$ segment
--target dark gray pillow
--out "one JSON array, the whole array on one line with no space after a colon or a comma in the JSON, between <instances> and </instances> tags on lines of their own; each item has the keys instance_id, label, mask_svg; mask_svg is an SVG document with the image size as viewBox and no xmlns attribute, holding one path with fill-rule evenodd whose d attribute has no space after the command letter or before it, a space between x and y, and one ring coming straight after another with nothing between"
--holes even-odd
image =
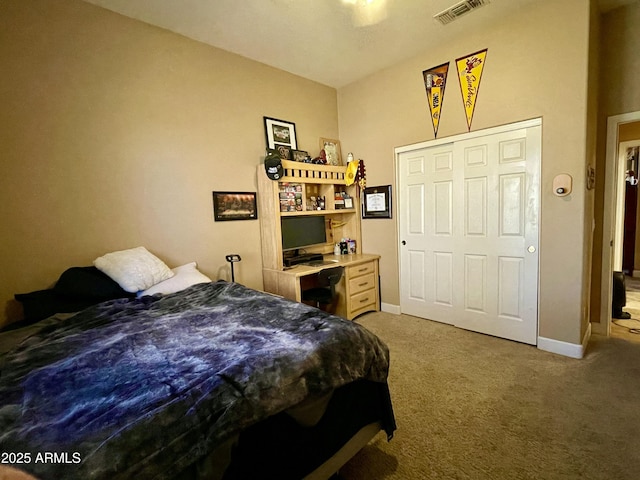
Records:
<instances>
[{"instance_id":1,"label":"dark gray pillow","mask_svg":"<svg viewBox=\"0 0 640 480\"><path fill-rule=\"evenodd\" d=\"M24 312L24 322L31 323L41 320L57 313L67 313L76 312L103 301L119 298L131 298L136 296L125 291L111 278L93 266L87 267L71 267L62 274L52 289L42 290L21 294L14 294L15 299L22 304Z\"/></svg>"},{"instance_id":2,"label":"dark gray pillow","mask_svg":"<svg viewBox=\"0 0 640 480\"><path fill-rule=\"evenodd\" d=\"M48 289L22 294L16 294L14 298L22 304L24 312L24 321L31 322L41 320L57 313L64 313L77 312L99 302L88 298L68 297L58 294L52 289Z\"/></svg>"},{"instance_id":3,"label":"dark gray pillow","mask_svg":"<svg viewBox=\"0 0 640 480\"><path fill-rule=\"evenodd\" d=\"M64 296L76 298L76 297L100 300L99 301L117 298L130 297L133 295L123 290L118 283L92 265L87 267L72 267L63 272L53 289L57 293Z\"/></svg>"}]
</instances>

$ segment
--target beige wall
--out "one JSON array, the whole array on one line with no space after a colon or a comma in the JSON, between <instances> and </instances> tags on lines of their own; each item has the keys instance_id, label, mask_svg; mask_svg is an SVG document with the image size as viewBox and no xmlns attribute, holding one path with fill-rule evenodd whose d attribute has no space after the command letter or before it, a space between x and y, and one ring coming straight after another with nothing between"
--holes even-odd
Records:
<instances>
[{"instance_id":1,"label":"beige wall","mask_svg":"<svg viewBox=\"0 0 640 480\"><path fill-rule=\"evenodd\" d=\"M602 23L602 35L601 39L602 49L601 93L600 106L601 115L609 116L616 115L640 110L640 89L638 85L638 72L640 68L640 56L638 52L640 48L640 35L638 27L640 23L640 3L636 2L630 5L612 11L603 16Z\"/></svg>"},{"instance_id":2,"label":"beige wall","mask_svg":"<svg viewBox=\"0 0 640 480\"><path fill-rule=\"evenodd\" d=\"M588 86L587 95L587 144L585 176L587 172L587 166L594 173L597 163L598 98L600 75L600 14L597 1L590 1ZM585 244L583 259L583 295L582 299L583 313L583 321L581 325L580 337L585 338L592 315L590 310L591 304L591 296L593 252L594 248L593 230L595 214L595 183L590 189L585 190L585 207L583 233Z\"/></svg>"},{"instance_id":3,"label":"beige wall","mask_svg":"<svg viewBox=\"0 0 640 480\"><path fill-rule=\"evenodd\" d=\"M631 122L624 124L620 125L619 130L619 142L623 142L636 140L640 139L640 122Z\"/></svg>"},{"instance_id":4,"label":"beige wall","mask_svg":"<svg viewBox=\"0 0 640 480\"><path fill-rule=\"evenodd\" d=\"M592 321L600 322L600 294L602 287L601 275L603 247L609 248L610 235L603 232L606 144L607 117L640 111L640 86L637 73L640 68L640 36L638 26L640 22L640 4L636 3L616 9L602 16L600 28L600 69L596 175L595 220L592 272L591 303ZM627 136L627 129L622 129L619 134ZM629 135L634 127L629 127Z\"/></svg>"},{"instance_id":5,"label":"beige wall","mask_svg":"<svg viewBox=\"0 0 640 480\"><path fill-rule=\"evenodd\" d=\"M340 134L343 150L366 160L368 185L394 184L394 147L433 139L425 90L422 81L422 71L449 61L453 64L456 58L488 47L488 53L472 126L476 130L537 117L543 118L543 146L540 231L540 309L539 335L579 345L588 321L588 266L584 264L591 243L585 236L588 204L584 180L587 157L587 79L589 64L589 2L574 0L559 2L551 0L539 2L488 29L469 28L470 34L338 90ZM364 251L381 254L382 302L399 305L399 289L396 228L398 212L396 207L393 220L369 220L362 223ZM438 138L464 133L467 129L459 84L454 72L449 78L443 102ZM564 199L553 196L551 186L553 177L560 173L570 173L574 179L574 192Z\"/></svg>"},{"instance_id":6,"label":"beige wall","mask_svg":"<svg viewBox=\"0 0 640 480\"><path fill-rule=\"evenodd\" d=\"M255 168L260 163L265 147L263 115L296 122L299 148L318 154L318 137L338 138L337 97L335 90L76 0L7 0L0 3L0 181L0 326L8 309L11 316L13 294L50 287L66 267L90 265L93 259L105 252L144 245L172 267L194 260L212 278L228 278L227 253L240 253L243 262L236 264L236 280L251 287L262 288L259 221L213 222L212 190L256 191Z\"/></svg>"},{"instance_id":7,"label":"beige wall","mask_svg":"<svg viewBox=\"0 0 640 480\"><path fill-rule=\"evenodd\" d=\"M239 282L261 288L259 222L212 222L211 190L256 191L254 172L264 150L263 115L295 121L300 148L315 152L318 136L341 137L343 150L366 160L369 185L394 184L394 147L433 139L421 71L483 48L489 49L472 130L538 117L543 117L543 141L540 292L540 336L578 344L586 327L588 301L591 199L584 187L584 167L593 159L592 84L585 81L594 68L593 43L589 46L589 1L544 1L486 30L469 29L469 35L343 88L336 94L335 90L75 0L53 2L45 0L0 2L0 98L4 107L0 111L0 303L5 309L14 293L49 287L67 266L90 264L94 257L111 250L144 245L172 266L194 260L214 279L229 276L224 254L237 251L244 258L235 271ZM599 292L605 128L607 116L640 110L640 90L637 86L640 5L635 4L606 14L601 24L600 99L597 125L595 215L596 223L591 292ZM382 302L399 305L396 223L397 209L393 219L363 221L363 250L381 254ZM438 138L466 132L460 89L454 75L447 86ZM564 172L574 175L574 193L562 201L551 194L551 178ZM592 295L591 312L598 312L599 294Z\"/></svg>"}]
</instances>

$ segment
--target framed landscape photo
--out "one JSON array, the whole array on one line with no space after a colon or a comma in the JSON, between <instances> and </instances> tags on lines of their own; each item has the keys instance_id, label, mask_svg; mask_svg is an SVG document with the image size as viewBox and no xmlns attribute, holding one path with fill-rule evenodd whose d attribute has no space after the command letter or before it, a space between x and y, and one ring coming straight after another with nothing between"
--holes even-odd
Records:
<instances>
[{"instance_id":1,"label":"framed landscape photo","mask_svg":"<svg viewBox=\"0 0 640 480\"><path fill-rule=\"evenodd\" d=\"M234 192L212 191L213 199L214 221L244 220L254 220L258 218L257 211L256 196L256 192Z\"/></svg>"},{"instance_id":2,"label":"framed landscape photo","mask_svg":"<svg viewBox=\"0 0 640 480\"><path fill-rule=\"evenodd\" d=\"M339 140L330 139L326 138L320 138L320 149L325 151L326 156L327 164L340 166L342 164L341 149Z\"/></svg>"},{"instance_id":3,"label":"framed landscape photo","mask_svg":"<svg viewBox=\"0 0 640 480\"><path fill-rule=\"evenodd\" d=\"M363 192L362 201L363 205L362 212L362 219L377 218L392 218L391 197L391 185L385 185L387 186L370 187L366 187Z\"/></svg>"},{"instance_id":4,"label":"framed landscape photo","mask_svg":"<svg viewBox=\"0 0 640 480\"><path fill-rule=\"evenodd\" d=\"M267 148L276 149L280 146L288 147L294 151L297 147L296 132L294 123L267 117L264 117L265 129Z\"/></svg>"}]
</instances>

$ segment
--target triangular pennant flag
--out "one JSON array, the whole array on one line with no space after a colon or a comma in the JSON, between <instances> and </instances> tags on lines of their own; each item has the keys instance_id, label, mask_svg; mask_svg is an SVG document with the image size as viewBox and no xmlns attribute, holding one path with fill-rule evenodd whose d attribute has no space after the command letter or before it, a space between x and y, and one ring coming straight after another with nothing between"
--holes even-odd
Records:
<instances>
[{"instance_id":1,"label":"triangular pennant flag","mask_svg":"<svg viewBox=\"0 0 640 480\"><path fill-rule=\"evenodd\" d=\"M456 61L463 101L467 119L468 129L470 131L481 78L487 53L487 49L486 49L458 59Z\"/></svg>"},{"instance_id":2,"label":"triangular pennant flag","mask_svg":"<svg viewBox=\"0 0 640 480\"><path fill-rule=\"evenodd\" d=\"M445 89L447 74L449 67L449 61L448 63L423 71L423 77L429 104L429 105L434 132L434 137L437 137L437 133L439 124L441 110Z\"/></svg>"}]
</instances>

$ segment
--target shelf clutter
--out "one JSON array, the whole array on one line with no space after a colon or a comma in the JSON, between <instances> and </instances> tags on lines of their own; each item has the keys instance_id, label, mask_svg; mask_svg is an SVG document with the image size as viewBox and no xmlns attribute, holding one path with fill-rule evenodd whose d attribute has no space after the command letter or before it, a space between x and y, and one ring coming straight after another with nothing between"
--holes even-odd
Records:
<instances>
[{"instance_id":1,"label":"shelf clutter","mask_svg":"<svg viewBox=\"0 0 640 480\"><path fill-rule=\"evenodd\" d=\"M360 209L358 189L356 184L346 185L347 166L337 166L314 164L282 160L282 176L275 181L266 176L263 168L259 166L257 170L258 188L258 206L261 223L263 267L269 269L281 269L284 265L284 253L282 245L282 231L281 220L286 217L295 216L323 216L326 221L326 243L305 249L309 253L333 254L335 245L343 239L352 239L354 245L361 246L360 221Z\"/></svg>"},{"instance_id":2,"label":"shelf clutter","mask_svg":"<svg viewBox=\"0 0 640 480\"><path fill-rule=\"evenodd\" d=\"M312 287L319 271L332 266L344 266L344 277L336 287L338 299L335 313L350 320L365 312L379 310L378 255L364 254L361 250L361 238L359 184L354 182L347 185L346 178L347 166L335 166L297 162L282 160L282 175L273 180L267 176L263 165L257 166L258 206L262 244L263 282L265 291L296 301L302 301L301 291ZM316 231L325 228L324 243L315 243L293 251L287 241L291 223L304 226L303 231ZM287 246L283 249L283 225ZM323 262L323 265L313 266L314 261Z\"/></svg>"}]
</instances>

